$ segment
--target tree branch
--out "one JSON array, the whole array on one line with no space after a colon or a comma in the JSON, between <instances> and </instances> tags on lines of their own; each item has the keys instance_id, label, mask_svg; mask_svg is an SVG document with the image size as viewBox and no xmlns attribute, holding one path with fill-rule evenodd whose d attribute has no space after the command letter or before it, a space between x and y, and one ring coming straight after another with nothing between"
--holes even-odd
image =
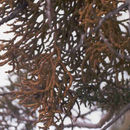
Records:
<instances>
[{"instance_id":1,"label":"tree branch","mask_svg":"<svg viewBox=\"0 0 130 130\"><path fill-rule=\"evenodd\" d=\"M50 0L46 0L47 6L46 14L48 19L48 23L51 29L52 17L52 8L51 1Z\"/></svg>"},{"instance_id":2,"label":"tree branch","mask_svg":"<svg viewBox=\"0 0 130 130\"><path fill-rule=\"evenodd\" d=\"M110 50L111 52L115 54L118 58L123 59L129 61L130 61L130 56L125 56L120 54L115 50L113 49L107 38L106 39L102 32L103 31L99 30L100 34L101 37L104 42Z\"/></svg>"},{"instance_id":3,"label":"tree branch","mask_svg":"<svg viewBox=\"0 0 130 130\"><path fill-rule=\"evenodd\" d=\"M115 116L116 117L112 119L107 125L102 128L102 130L105 130L109 127L114 123L123 115L129 110L130 110L130 103L124 107L120 112L120 113Z\"/></svg>"},{"instance_id":4,"label":"tree branch","mask_svg":"<svg viewBox=\"0 0 130 130\"><path fill-rule=\"evenodd\" d=\"M25 0L21 5L21 2L18 6L17 8L16 6L16 8L11 14L4 18L0 21L0 25L1 25L17 17L21 11L23 11L24 8L27 7L28 4Z\"/></svg>"},{"instance_id":5,"label":"tree branch","mask_svg":"<svg viewBox=\"0 0 130 130\"><path fill-rule=\"evenodd\" d=\"M63 126L68 128L71 127L88 128L91 128L89 129L94 128L100 128L107 122L111 119L114 113L114 111L110 110L112 111L110 111L102 117L100 121L96 124L88 123L84 121L73 120L73 124L70 124ZM130 110L130 103L124 107L119 113L119 114L116 115L115 118L114 118L105 126L100 130L105 130L109 127L123 115L129 110Z\"/></svg>"},{"instance_id":6,"label":"tree branch","mask_svg":"<svg viewBox=\"0 0 130 130\"><path fill-rule=\"evenodd\" d=\"M94 128L100 128L107 122L112 118L114 111L110 110L112 111L110 111L102 117L98 123L96 124L90 123L83 121L73 120L73 124L70 124L63 126L68 128L73 127L86 128L91 128L89 129Z\"/></svg>"},{"instance_id":7,"label":"tree branch","mask_svg":"<svg viewBox=\"0 0 130 130\"><path fill-rule=\"evenodd\" d=\"M128 3L124 3L124 4L120 6L114 10L105 15L104 17L100 19L98 24L94 29L92 32L90 32L91 35L93 32L97 32L105 21L110 18L117 14L118 12L127 7L128 7ZM85 34L81 34L81 37L79 42L78 45L71 50L70 53L75 53L78 49L79 51L79 49L83 44L83 42L87 33L83 33Z\"/></svg>"},{"instance_id":8,"label":"tree branch","mask_svg":"<svg viewBox=\"0 0 130 130\"><path fill-rule=\"evenodd\" d=\"M120 6L114 10L105 15L103 18L101 18L98 24L92 32L93 34L93 32L97 32L104 22L108 19L109 19L115 15L120 11L125 8L128 7L128 3L124 3L124 4Z\"/></svg>"},{"instance_id":9,"label":"tree branch","mask_svg":"<svg viewBox=\"0 0 130 130\"><path fill-rule=\"evenodd\" d=\"M11 95L17 93L14 91L10 92L8 92L0 93L0 96Z\"/></svg>"}]
</instances>

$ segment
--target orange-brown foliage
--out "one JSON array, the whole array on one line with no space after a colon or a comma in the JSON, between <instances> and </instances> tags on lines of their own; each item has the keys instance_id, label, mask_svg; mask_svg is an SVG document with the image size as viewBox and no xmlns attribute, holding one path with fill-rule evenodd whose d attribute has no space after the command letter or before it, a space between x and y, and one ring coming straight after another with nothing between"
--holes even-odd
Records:
<instances>
[{"instance_id":1,"label":"orange-brown foliage","mask_svg":"<svg viewBox=\"0 0 130 130\"><path fill-rule=\"evenodd\" d=\"M0 7L0 17L11 14L9 13L14 10L19 2L27 2L28 6L20 13L18 15L12 23L8 24L12 29L6 33L14 33L14 38L7 40L1 40L2 43L0 47L0 51L4 50L4 54L0 56L1 61L0 65L9 64L12 68L11 72L19 72L22 70L25 74L21 77L21 81L18 85L19 91L16 92L16 98L20 99L21 104L27 107L31 107L34 111L39 110L39 122L44 122L44 129L46 129L52 125L57 126L57 122L61 121L61 125L60 128L62 128L63 122L66 116L71 117L71 110L76 102L80 100L81 103L89 103L90 106L96 102L101 108L108 109L112 106L114 108L124 104L127 104L130 98L128 93L129 85L129 80L125 80L124 73L129 73L130 66L130 62L124 58L130 55L130 40L127 27L124 22L128 20L118 21L117 18L120 14L119 13L111 18L106 20L102 25L100 29L105 38L109 41L111 47L114 51L119 53L125 57L120 57L110 50L108 46L102 38L99 29L97 32L93 32L94 28L99 24L101 17L105 15L116 8L117 8L118 2L114 0L108 0L104 2L99 0L51 0L51 11L48 13L48 5L46 0L40 0L36 2L29 0L2 0L0 3L3 7ZM119 24L126 28L126 32L123 32L119 26ZM101 83L105 83L103 88L101 87ZM64 112L64 118L62 115Z\"/></svg>"}]
</instances>

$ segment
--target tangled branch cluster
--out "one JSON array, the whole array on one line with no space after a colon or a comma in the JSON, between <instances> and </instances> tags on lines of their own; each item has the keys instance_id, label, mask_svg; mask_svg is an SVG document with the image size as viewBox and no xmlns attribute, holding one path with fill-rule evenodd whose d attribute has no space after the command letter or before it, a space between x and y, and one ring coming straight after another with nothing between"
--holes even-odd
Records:
<instances>
[{"instance_id":1,"label":"tangled branch cluster","mask_svg":"<svg viewBox=\"0 0 130 130\"><path fill-rule=\"evenodd\" d=\"M105 2L102 0L83 0L41 0L37 1L27 0L2 0L0 3L2 5L0 8L0 17L4 18L8 16L10 19L14 18L12 23L8 24L12 29L6 33L14 33L12 39L7 40L1 39L0 51L4 51L4 54L0 55L1 60L0 65L9 64L12 68L11 72L16 72L20 77L19 73L21 70L24 74L21 78L21 82L17 85L19 89L16 93L16 98L20 99L21 104L27 107L31 107L34 111L39 110L39 118L38 122L44 122L44 129L46 129L52 125L63 129L64 120L67 116L72 117L71 112L74 104L84 103L84 104L88 103L90 105L99 104L99 107L106 109L114 108L115 109L118 107L128 103L130 98L129 95L129 80L125 78L125 73L130 74L130 62L124 58L130 55L130 39L128 36L128 29L124 22L128 20L118 21L117 18L120 14L120 12L104 22L100 27L100 31L94 32L93 31L98 25L101 18L111 11L117 8L118 2L114 0L108 0ZM15 12L19 6L23 6L24 2L24 8L18 12L16 18L14 15L10 17L10 12ZM126 30L124 33L119 26L119 25L123 26ZM118 57L117 53L124 57ZM57 126L57 122L61 122L61 124ZM108 43L105 42L107 38ZM112 52L110 48L114 49Z\"/></svg>"}]
</instances>

